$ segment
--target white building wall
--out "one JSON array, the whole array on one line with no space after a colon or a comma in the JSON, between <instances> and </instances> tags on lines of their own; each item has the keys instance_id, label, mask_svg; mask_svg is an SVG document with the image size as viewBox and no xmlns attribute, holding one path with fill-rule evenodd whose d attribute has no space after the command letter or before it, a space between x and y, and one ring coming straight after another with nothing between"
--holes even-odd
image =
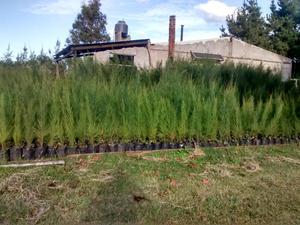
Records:
<instances>
[{"instance_id":1,"label":"white building wall","mask_svg":"<svg viewBox=\"0 0 300 225\"><path fill-rule=\"evenodd\" d=\"M191 59L191 52L205 53L222 55L227 60L237 63L242 63L253 66L257 66L261 65L266 69L271 69L272 71L282 73L283 80L287 80L291 77L292 65L291 59L285 57L255 46L233 38L221 38L217 39L177 43L175 47L175 58L188 60ZM141 47L130 48L126 48L119 50L111 50L103 52L99 52L95 54L95 59L103 63L108 62L111 53L119 54L134 55L135 65L140 68L147 68L156 67L161 64L164 66L168 59L168 43L162 43L160 44L152 44L149 49Z\"/></svg>"}]
</instances>

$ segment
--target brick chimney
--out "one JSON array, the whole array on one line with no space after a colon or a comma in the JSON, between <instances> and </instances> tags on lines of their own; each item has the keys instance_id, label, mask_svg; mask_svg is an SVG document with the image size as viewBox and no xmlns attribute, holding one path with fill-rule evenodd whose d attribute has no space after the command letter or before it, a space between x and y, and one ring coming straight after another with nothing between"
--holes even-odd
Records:
<instances>
[{"instance_id":1,"label":"brick chimney","mask_svg":"<svg viewBox=\"0 0 300 225\"><path fill-rule=\"evenodd\" d=\"M176 26L176 16L172 15L174 16L170 16L169 25L169 50L168 55L169 59L173 60L174 59L175 45Z\"/></svg>"}]
</instances>

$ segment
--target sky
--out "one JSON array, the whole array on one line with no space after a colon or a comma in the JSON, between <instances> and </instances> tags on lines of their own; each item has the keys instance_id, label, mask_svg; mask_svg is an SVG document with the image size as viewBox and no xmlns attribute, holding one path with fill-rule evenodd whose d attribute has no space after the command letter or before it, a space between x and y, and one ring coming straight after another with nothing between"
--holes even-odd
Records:
<instances>
[{"instance_id":1,"label":"sky","mask_svg":"<svg viewBox=\"0 0 300 225\"><path fill-rule=\"evenodd\" d=\"M107 17L107 31L113 38L114 25L120 20L125 20L129 27L129 33L132 39L151 39L151 42L168 42L168 21L170 15L176 15L177 31L177 40L179 39L180 33L180 24L185 25L184 36L184 40L195 40L212 38L216 38L220 36L219 28L222 24L226 25L225 21L226 15L236 12L236 9L242 5L243 0L101 0L102 5L101 10ZM29 50L38 53L43 49L46 52L53 50L57 39L61 42L63 47L76 16L80 11L81 5L88 0L0 0L0 56L1 58L9 46L15 56L22 51L25 45ZM257 0L260 6L264 15L269 13L269 8L270 0Z\"/></svg>"}]
</instances>

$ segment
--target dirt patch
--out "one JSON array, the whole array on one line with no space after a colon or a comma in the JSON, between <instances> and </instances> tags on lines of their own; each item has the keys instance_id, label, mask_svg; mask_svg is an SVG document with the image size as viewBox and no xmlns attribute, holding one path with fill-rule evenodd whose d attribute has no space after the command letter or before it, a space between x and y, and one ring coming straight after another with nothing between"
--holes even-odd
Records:
<instances>
[{"instance_id":1,"label":"dirt patch","mask_svg":"<svg viewBox=\"0 0 300 225\"><path fill-rule=\"evenodd\" d=\"M235 169L237 167L232 165L231 165L223 163L224 164L216 165L212 165L210 164L205 167L205 171L201 174L204 175L206 175L211 174L216 175L220 177L230 177L232 176L232 172L231 169Z\"/></svg>"},{"instance_id":2,"label":"dirt patch","mask_svg":"<svg viewBox=\"0 0 300 225\"><path fill-rule=\"evenodd\" d=\"M111 182L115 180L115 177L113 175L113 170L105 170L103 171L102 171L97 175L90 176L88 177L90 181L96 182L107 183Z\"/></svg>"},{"instance_id":3,"label":"dirt patch","mask_svg":"<svg viewBox=\"0 0 300 225\"><path fill-rule=\"evenodd\" d=\"M205 156L205 154L203 150L197 147L196 147L194 151L190 154L189 159L193 159L203 157Z\"/></svg>"},{"instance_id":4,"label":"dirt patch","mask_svg":"<svg viewBox=\"0 0 300 225\"><path fill-rule=\"evenodd\" d=\"M257 162L253 159L246 159L248 160L244 160L241 164L241 168L243 168L247 171L245 172L253 173L258 172L262 170L258 162Z\"/></svg>"}]
</instances>

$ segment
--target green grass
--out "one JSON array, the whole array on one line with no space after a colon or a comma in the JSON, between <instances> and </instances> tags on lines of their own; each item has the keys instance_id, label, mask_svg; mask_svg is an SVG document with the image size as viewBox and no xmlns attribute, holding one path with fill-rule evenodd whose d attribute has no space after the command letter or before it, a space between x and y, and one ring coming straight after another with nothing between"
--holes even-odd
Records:
<instances>
[{"instance_id":1,"label":"green grass","mask_svg":"<svg viewBox=\"0 0 300 225\"><path fill-rule=\"evenodd\" d=\"M181 141L187 139L226 139L260 135L269 136L285 136L298 135L300 131L300 105L299 90L289 87L287 83L282 83L278 77L260 68L253 69L245 66L228 64L220 65L181 62L169 63L166 68L160 68L148 71L138 70L133 67L120 67L112 65L99 65L87 60L70 65L68 71L64 73L62 79L55 79L55 75L42 66L0 66L0 144L4 150L7 146L14 145L20 147L34 143L39 145L46 144L50 145L63 144L73 145L90 143L139 141L144 142L159 141Z\"/></svg>"},{"instance_id":2,"label":"green grass","mask_svg":"<svg viewBox=\"0 0 300 225\"><path fill-rule=\"evenodd\" d=\"M300 147L295 145L282 147L259 147L247 148L203 149L205 155L197 156L191 151L186 150L140 154L136 153L81 156L66 159L66 167L52 167L20 169L0 169L0 224L135 224L139 225L158 224L284 224L300 224Z\"/></svg>"}]
</instances>

